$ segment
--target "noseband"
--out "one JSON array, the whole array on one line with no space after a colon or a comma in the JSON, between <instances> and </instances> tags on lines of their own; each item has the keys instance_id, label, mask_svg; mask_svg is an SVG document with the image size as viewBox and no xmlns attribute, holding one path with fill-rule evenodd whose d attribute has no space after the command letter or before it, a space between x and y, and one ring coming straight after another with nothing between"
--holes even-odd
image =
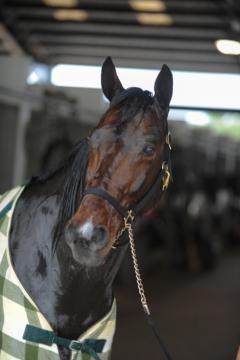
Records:
<instances>
[{"instance_id":1,"label":"noseband","mask_svg":"<svg viewBox=\"0 0 240 360\"><path fill-rule=\"evenodd\" d=\"M117 199L104 189L95 187L89 188L84 191L83 196L90 194L95 195L104 199L108 201L115 210L124 218L126 218L130 211L133 213L134 217L140 213L150 202L160 187L161 191L165 191L168 187L171 176L170 155L171 148L170 137L170 132L168 132L165 138L165 143L163 155L163 160L161 168L155 180L151 186L144 195L138 203L133 207L126 208L121 205Z\"/></svg>"}]
</instances>

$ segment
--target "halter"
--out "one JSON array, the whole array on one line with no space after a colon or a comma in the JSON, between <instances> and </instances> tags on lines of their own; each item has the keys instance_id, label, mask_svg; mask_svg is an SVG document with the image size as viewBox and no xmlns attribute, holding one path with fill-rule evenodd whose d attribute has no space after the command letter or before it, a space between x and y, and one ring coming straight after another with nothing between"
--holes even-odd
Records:
<instances>
[{"instance_id":1,"label":"halter","mask_svg":"<svg viewBox=\"0 0 240 360\"><path fill-rule=\"evenodd\" d=\"M130 211L135 216L141 213L142 209L143 210L153 197L160 187L161 191L165 191L168 187L171 177L170 155L171 147L171 136L169 131L165 138L165 143L163 161L159 172L155 180L152 185L143 196L137 204L133 207L126 208L121 205L118 200L114 197L107 191L101 188L94 187L86 189L83 194L83 196L90 194L95 195L104 199L108 201L115 210L125 219Z\"/></svg>"},{"instance_id":2,"label":"halter","mask_svg":"<svg viewBox=\"0 0 240 360\"><path fill-rule=\"evenodd\" d=\"M161 191L164 192L168 187L171 176L170 158L171 144L171 136L169 131L165 138L164 154L161 168L155 180L152 185L142 198L132 209L123 207L116 198L113 197L110 193L103 189L99 188L90 188L86 190L83 195L92 194L107 200L118 213L123 217L124 225L117 235L114 245L126 230L128 234L133 263L134 271L141 302L146 319L153 333L157 340L164 355L167 360L171 360L171 357L160 336L155 325L147 302L142 279L139 269L135 245L132 225L135 219L135 215L139 214L151 200L157 190L161 187ZM120 244L124 245L128 243L128 240ZM113 250L117 246L112 246Z\"/></svg>"}]
</instances>

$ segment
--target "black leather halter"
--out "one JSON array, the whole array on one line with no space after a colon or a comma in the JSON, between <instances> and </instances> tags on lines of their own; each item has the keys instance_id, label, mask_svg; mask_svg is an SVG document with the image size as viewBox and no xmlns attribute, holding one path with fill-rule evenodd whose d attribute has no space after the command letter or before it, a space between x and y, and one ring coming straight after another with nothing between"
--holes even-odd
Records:
<instances>
[{"instance_id":1,"label":"black leather halter","mask_svg":"<svg viewBox=\"0 0 240 360\"><path fill-rule=\"evenodd\" d=\"M112 206L114 208L118 211L123 218L125 218L130 210L136 215L140 214L146 207L150 202L153 198L157 191L161 188L161 191L165 191L167 189L169 181L171 176L170 153L171 148L170 139L170 132L168 132L166 136L165 146L164 149L163 160L161 168L155 180L151 186L146 192L137 204L128 208L123 207L116 198L113 197L110 193L103 189L95 187L89 188L84 191L83 196L90 194L95 195L104 199L108 201Z\"/></svg>"}]
</instances>

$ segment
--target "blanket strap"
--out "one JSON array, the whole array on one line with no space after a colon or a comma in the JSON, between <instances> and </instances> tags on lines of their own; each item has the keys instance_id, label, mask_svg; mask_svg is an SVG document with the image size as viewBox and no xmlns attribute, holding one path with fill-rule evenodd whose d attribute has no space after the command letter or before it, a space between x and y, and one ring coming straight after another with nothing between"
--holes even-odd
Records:
<instances>
[{"instance_id":1,"label":"blanket strap","mask_svg":"<svg viewBox=\"0 0 240 360\"><path fill-rule=\"evenodd\" d=\"M31 325L26 325L26 327L23 335L23 339L33 342L51 346L53 344L61 345L70 349L80 351L84 353L88 354L96 360L100 360L100 359L97 353L101 353L105 344L106 340L102 339L87 339L81 342L76 340L71 340L58 336L52 331L44 330Z\"/></svg>"},{"instance_id":2,"label":"blanket strap","mask_svg":"<svg viewBox=\"0 0 240 360\"><path fill-rule=\"evenodd\" d=\"M4 217L10 210L13 204L13 201L9 202L0 212L0 219Z\"/></svg>"}]
</instances>

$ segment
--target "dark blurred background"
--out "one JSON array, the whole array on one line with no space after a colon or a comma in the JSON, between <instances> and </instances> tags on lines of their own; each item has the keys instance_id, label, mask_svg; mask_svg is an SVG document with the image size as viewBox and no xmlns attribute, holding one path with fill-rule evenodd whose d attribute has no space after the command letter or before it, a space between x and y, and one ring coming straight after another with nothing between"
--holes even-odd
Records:
<instances>
[{"instance_id":1,"label":"dark blurred background","mask_svg":"<svg viewBox=\"0 0 240 360\"><path fill-rule=\"evenodd\" d=\"M240 51L240 0L195 1L191 0L85 0L7 0L1 2L0 9L0 193L22 182L44 169L49 169L66 155L77 141L88 134L92 127L96 125L107 105L100 89L100 66L106 56L111 55L118 68L125 69L159 70L164 62L174 71L174 95L168 123L172 134L172 159L173 181L163 198L160 208L150 212L139 222L137 232L137 248L150 306L162 336L175 360L234 360L240 340L240 319L239 315L240 295ZM161 359L156 343L149 330L142 314L133 274L130 256L126 256L116 282L116 294L118 302L118 324L113 350L113 360L132 359ZM59 64L96 66L84 81L85 68L72 68L73 78L66 69L57 74ZM147 87L153 85L151 76L139 71L137 78ZM123 72L120 77L124 85L130 78ZM97 71L98 81L92 81Z\"/></svg>"}]
</instances>

